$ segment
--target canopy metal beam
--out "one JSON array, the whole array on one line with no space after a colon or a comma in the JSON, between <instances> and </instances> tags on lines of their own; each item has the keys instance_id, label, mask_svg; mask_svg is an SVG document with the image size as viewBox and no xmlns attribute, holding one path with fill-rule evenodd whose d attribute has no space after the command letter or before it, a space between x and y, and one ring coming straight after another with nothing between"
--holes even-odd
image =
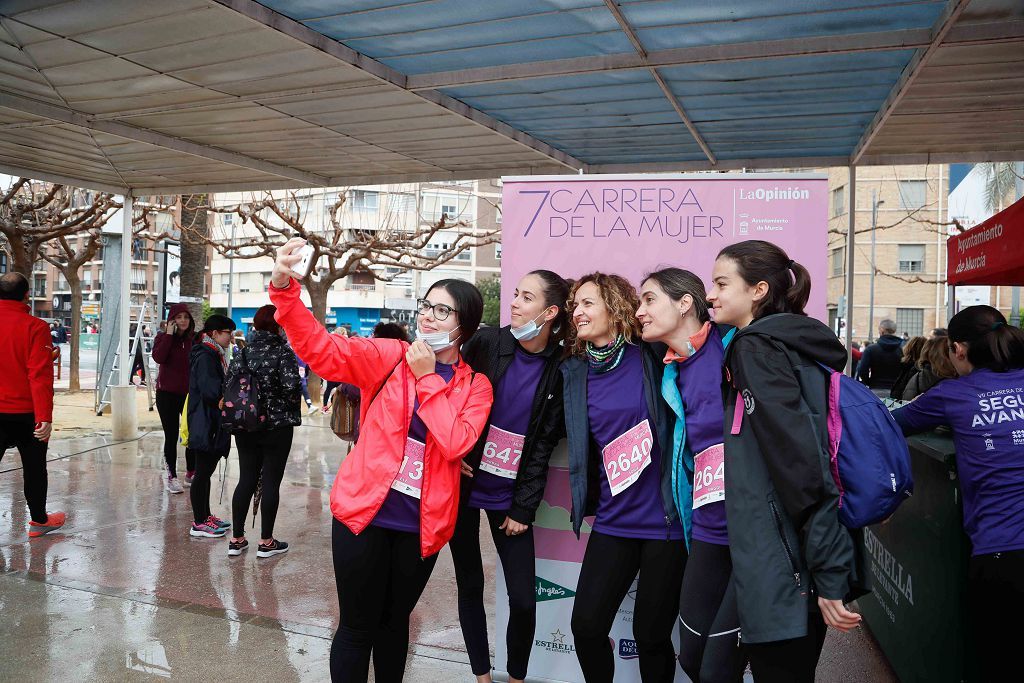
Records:
<instances>
[{"instance_id":1,"label":"canopy metal beam","mask_svg":"<svg viewBox=\"0 0 1024 683\"><path fill-rule=\"evenodd\" d=\"M196 143L179 138L113 121L99 121L85 113L0 90L0 107L99 132L191 155L294 180L307 185L326 185L330 179L323 176L225 150Z\"/></svg>"},{"instance_id":2,"label":"canopy metal beam","mask_svg":"<svg viewBox=\"0 0 1024 683\"><path fill-rule=\"evenodd\" d=\"M317 49L365 72L373 77L409 92L408 79L406 75L356 51L298 22L276 12L252 0L214 0L220 4L311 47ZM558 149L511 127L459 101L428 88L414 93L423 99L471 121L527 148L540 153L573 170L585 169L587 164Z\"/></svg>"},{"instance_id":3,"label":"canopy metal beam","mask_svg":"<svg viewBox=\"0 0 1024 683\"><path fill-rule=\"evenodd\" d=\"M970 0L948 0L947 4L931 30L931 37L927 46L918 50L907 65L888 96L865 131L855 148L850 160L850 164L857 164L872 141L892 114L928 61L936 52L959 17L969 4Z\"/></svg>"},{"instance_id":4,"label":"canopy metal beam","mask_svg":"<svg viewBox=\"0 0 1024 683\"><path fill-rule=\"evenodd\" d=\"M687 113L682 103L669 87L656 68L651 66L649 72L677 114L681 119L712 165L717 164L717 159ZM616 0L604 0L606 6L630 41L640 59L646 62L650 56L639 37L621 10Z\"/></svg>"}]
</instances>

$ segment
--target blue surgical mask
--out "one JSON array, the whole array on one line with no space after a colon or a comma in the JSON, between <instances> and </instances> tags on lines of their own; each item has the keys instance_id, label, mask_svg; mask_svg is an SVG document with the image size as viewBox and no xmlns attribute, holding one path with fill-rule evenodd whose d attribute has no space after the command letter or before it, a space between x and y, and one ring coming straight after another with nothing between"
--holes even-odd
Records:
<instances>
[{"instance_id":1,"label":"blue surgical mask","mask_svg":"<svg viewBox=\"0 0 1024 683\"><path fill-rule=\"evenodd\" d=\"M451 332L439 331L441 332L429 333L418 332L417 339L422 341L428 345L435 353L442 351L452 346L458 339L458 335L454 340L449 339ZM452 332L460 328L456 327Z\"/></svg>"},{"instance_id":2,"label":"blue surgical mask","mask_svg":"<svg viewBox=\"0 0 1024 683\"><path fill-rule=\"evenodd\" d=\"M510 332L517 341L529 341L535 338L540 334L541 330L546 323L542 323L538 326L535 318L519 328L510 327ZM544 316L543 313L538 317Z\"/></svg>"}]
</instances>

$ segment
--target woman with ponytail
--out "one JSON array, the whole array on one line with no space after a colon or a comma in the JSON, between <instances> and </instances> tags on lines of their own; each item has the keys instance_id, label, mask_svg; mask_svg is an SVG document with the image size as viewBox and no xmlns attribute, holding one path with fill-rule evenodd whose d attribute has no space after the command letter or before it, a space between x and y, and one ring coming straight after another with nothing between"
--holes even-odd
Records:
<instances>
[{"instance_id":1,"label":"woman with ponytail","mask_svg":"<svg viewBox=\"0 0 1024 683\"><path fill-rule=\"evenodd\" d=\"M694 683L737 683L742 679L747 659L739 639L739 620L726 520L723 433L724 414L720 386L725 349L734 333L710 320L705 287L699 276L678 268L665 268L648 274L640 286L640 306L637 312L644 341L667 343L661 394L676 415L672 449L665 454L671 460L673 493L686 536L689 557L683 580L679 611L679 663Z\"/></svg>"},{"instance_id":2,"label":"woman with ponytail","mask_svg":"<svg viewBox=\"0 0 1024 683\"><path fill-rule=\"evenodd\" d=\"M670 636L677 616L681 583L687 556L683 528L673 502L671 457L674 417L661 395L664 352L658 353L642 339L636 313L640 303L633 286L621 276L593 272L576 281L570 293L572 323L567 342L572 354L563 364L565 425L567 433L572 503L571 522L578 535L585 516L595 516L578 579L571 623L576 653L587 683L614 680L614 653L608 636L619 606L639 572L633 621L641 678L645 681L672 681L677 666Z\"/></svg>"},{"instance_id":3,"label":"woman with ponytail","mask_svg":"<svg viewBox=\"0 0 1024 683\"><path fill-rule=\"evenodd\" d=\"M564 432L560 367L566 323L565 305L569 287L559 275L545 269L527 273L518 283L510 307L511 326L480 329L462 350L471 367L486 376L494 388L494 402L483 436L463 462L462 504L450 546L457 580L459 616L473 673L480 683L489 683L491 667L484 602L484 576L480 544L480 517L484 510L504 576L509 605L509 618L506 635L507 672L512 683L524 681L534 637L536 613L534 537L532 523L544 493L551 451Z\"/></svg>"},{"instance_id":4,"label":"woman with ponytail","mask_svg":"<svg viewBox=\"0 0 1024 683\"><path fill-rule=\"evenodd\" d=\"M968 631L974 636L981 681L1013 680L1019 674L1014 649L1019 639L1016 632L1002 621L1024 611L1024 330L1008 325L1001 312L987 305L966 307L948 322L949 357L960 377L941 382L892 414L905 433L915 433L946 424L952 429L956 450L957 471L963 495L964 528L972 544L968 575Z\"/></svg>"},{"instance_id":5,"label":"woman with ponytail","mask_svg":"<svg viewBox=\"0 0 1024 683\"><path fill-rule=\"evenodd\" d=\"M838 490L829 473L827 414L828 378L819 363L841 372L848 356L829 327L804 313L812 284L807 270L772 243L754 240L732 244L721 251L713 268L713 287L708 297L716 323L736 326L737 332L726 352L724 464L728 536L742 640L756 681L812 682L828 625L846 631L858 625L860 616L847 610L844 603L855 596L862 569L856 559L859 540L837 520Z\"/></svg>"}]
</instances>

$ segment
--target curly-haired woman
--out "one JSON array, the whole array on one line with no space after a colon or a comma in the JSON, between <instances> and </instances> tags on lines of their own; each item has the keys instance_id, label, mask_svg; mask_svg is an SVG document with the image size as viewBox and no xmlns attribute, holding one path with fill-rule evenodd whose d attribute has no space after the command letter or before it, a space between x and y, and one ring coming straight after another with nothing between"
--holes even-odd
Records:
<instances>
[{"instance_id":1,"label":"curly-haired woman","mask_svg":"<svg viewBox=\"0 0 1024 683\"><path fill-rule=\"evenodd\" d=\"M621 276L593 272L575 281L568 306L572 317L567 344L572 355L563 363L565 423L569 450L573 529L578 535L586 515L596 515L580 573L571 624L578 658L587 681L613 681L614 658L608 635L619 607L639 571L633 626L642 680L672 680L677 665L670 636L678 613L678 603L687 553L683 540L684 532L673 503L671 471L668 455L673 445L673 417L661 394L664 349L658 354L642 340L636 313L640 303L633 286Z\"/></svg>"}]
</instances>

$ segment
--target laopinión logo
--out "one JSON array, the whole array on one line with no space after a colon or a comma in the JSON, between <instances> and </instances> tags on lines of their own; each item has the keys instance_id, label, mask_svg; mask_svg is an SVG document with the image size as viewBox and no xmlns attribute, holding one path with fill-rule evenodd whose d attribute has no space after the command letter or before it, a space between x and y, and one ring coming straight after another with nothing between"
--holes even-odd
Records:
<instances>
[{"instance_id":1,"label":"laopini\u00f3n logo","mask_svg":"<svg viewBox=\"0 0 1024 683\"><path fill-rule=\"evenodd\" d=\"M639 655L636 641L629 639L619 639L618 654L621 659L637 659Z\"/></svg>"},{"instance_id":2,"label":"laopini\u00f3n logo","mask_svg":"<svg viewBox=\"0 0 1024 683\"><path fill-rule=\"evenodd\" d=\"M575 596L575 592L563 586L559 585L535 575L535 581L536 601L541 602L566 598L570 598Z\"/></svg>"},{"instance_id":3,"label":"laopini\u00f3n logo","mask_svg":"<svg viewBox=\"0 0 1024 683\"><path fill-rule=\"evenodd\" d=\"M539 639L535 639L535 647L541 648L549 652L564 654L574 654L575 648L570 641L568 644L565 639L569 638L568 634L561 632L559 627L555 631L550 633L550 640Z\"/></svg>"}]
</instances>

